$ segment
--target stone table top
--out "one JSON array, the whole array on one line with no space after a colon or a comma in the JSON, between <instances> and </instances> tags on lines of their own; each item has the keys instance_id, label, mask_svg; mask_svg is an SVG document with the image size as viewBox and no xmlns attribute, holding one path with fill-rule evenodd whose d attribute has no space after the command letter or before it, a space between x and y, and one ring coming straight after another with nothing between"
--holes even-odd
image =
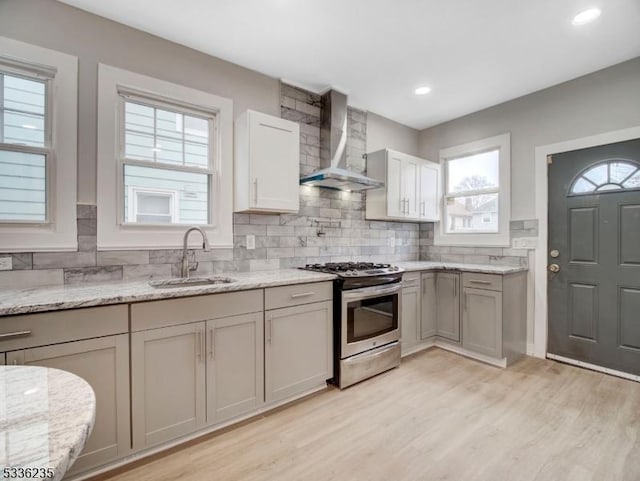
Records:
<instances>
[{"instance_id":1,"label":"stone table top","mask_svg":"<svg viewBox=\"0 0 640 481\"><path fill-rule=\"evenodd\" d=\"M3 440L0 452L0 467L9 469L16 468L15 472L8 472L4 479L41 479L60 480L71 466L83 448L92 430L95 418L96 402L94 392L87 382L75 375L62 370L32 366L0 366L0 434ZM37 473L21 472L18 468L38 468Z\"/></svg>"}]
</instances>

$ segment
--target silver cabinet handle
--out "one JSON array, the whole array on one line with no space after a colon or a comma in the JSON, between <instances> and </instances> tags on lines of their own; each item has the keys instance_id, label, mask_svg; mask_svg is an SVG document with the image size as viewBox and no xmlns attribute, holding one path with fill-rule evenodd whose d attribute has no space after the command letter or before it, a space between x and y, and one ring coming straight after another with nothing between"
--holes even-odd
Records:
<instances>
[{"instance_id":1,"label":"silver cabinet handle","mask_svg":"<svg viewBox=\"0 0 640 481\"><path fill-rule=\"evenodd\" d=\"M201 334L201 351L202 355L201 360L203 363L206 359L206 334L205 329L202 329Z\"/></svg>"},{"instance_id":2,"label":"silver cabinet handle","mask_svg":"<svg viewBox=\"0 0 640 481\"><path fill-rule=\"evenodd\" d=\"M254 202L256 206L258 203L258 178L255 178L254 181Z\"/></svg>"},{"instance_id":3,"label":"silver cabinet handle","mask_svg":"<svg viewBox=\"0 0 640 481\"><path fill-rule=\"evenodd\" d=\"M465 292L463 296L463 307L464 311L467 311L467 300L468 294Z\"/></svg>"},{"instance_id":4,"label":"silver cabinet handle","mask_svg":"<svg viewBox=\"0 0 640 481\"><path fill-rule=\"evenodd\" d=\"M414 285L417 281L417 279L405 279L407 280L403 280L403 284L406 285Z\"/></svg>"},{"instance_id":5,"label":"silver cabinet handle","mask_svg":"<svg viewBox=\"0 0 640 481\"><path fill-rule=\"evenodd\" d=\"M19 331L7 333L0 334L0 340L8 339L16 337L29 336L32 332L31 330L27 330L25 331Z\"/></svg>"},{"instance_id":6,"label":"silver cabinet handle","mask_svg":"<svg viewBox=\"0 0 640 481\"><path fill-rule=\"evenodd\" d=\"M209 358L213 360L215 359L214 354L215 356L214 345L214 330L213 328L209 330Z\"/></svg>"},{"instance_id":7,"label":"silver cabinet handle","mask_svg":"<svg viewBox=\"0 0 640 481\"><path fill-rule=\"evenodd\" d=\"M292 293L291 298L294 299L312 296L315 295L315 292L304 292L306 293L293 294Z\"/></svg>"},{"instance_id":8,"label":"silver cabinet handle","mask_svg":"<svg viewBox=\"0 0 640 481\"><path fill-rule=\"evenodd\" d=\"M272 319L271 315L269 315L266 320L267 322L267 342L270 343L271 343L272 337Z\"/></svg>"},{"instance_id":9,"label":"silver cabinet handle","mask_svg":"<svg viewBox=\"0 0 640 481\"><path fill-rule=\"evenodd\" d=\"M200 361L201 359L201 346L202 348L200 336L201 337L200 329L195 333L196 337L195 341L196 345L195 347L196 349L196 361Z\"/></svg>"},{"instance_id":10,"label":"silver cabinet handle","mask_svg":"<svg viewBox=\"0 0 640 481\"><path fill-rule=\"evenodd\" d=\"M457 297L458 293L457 294L458 288L458 277L454 278L454 297Z\"/></svg>"},{"instance_id":11,"label":"silver cabinet handle","mask_svg":"<svg viewBox=\"0 0 640 481\"><path fill-rule=\"evenodd\" d=\"M472 283L484 285L491 285L491 283L490 281L474 280L472 279L468 281L471 283Z\"/></svg>"}]
</instances>

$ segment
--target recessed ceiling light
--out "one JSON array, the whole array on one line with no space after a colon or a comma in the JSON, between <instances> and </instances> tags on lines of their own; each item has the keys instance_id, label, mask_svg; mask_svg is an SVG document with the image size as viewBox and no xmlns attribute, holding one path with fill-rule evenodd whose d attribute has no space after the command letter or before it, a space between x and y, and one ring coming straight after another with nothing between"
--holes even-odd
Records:
<instances>
[{"instance_id":1,"label":"recessed ceiling light","mask_svg":"<svg viewBox=\"0 0 640 481\"><path fill-rule=\"evenodd\" d=\"M572 23L574 26L578 26L586 24L591 22L598 18L601 14L601 10L597 8L590 8L579 13L574 17Z\"/></svg>"},{"instance_id":2,"label":"recessed ceiling light","mask_svg":"<svg viewBox=\"0 0 640 481\"><path fill-rule=\"evenodd\" d=\"M421 86L423 87L416 88L414 92L417 95L424 95L428 94L431 90L431 88L427 86Z\"/></svg>"}]
</instances>

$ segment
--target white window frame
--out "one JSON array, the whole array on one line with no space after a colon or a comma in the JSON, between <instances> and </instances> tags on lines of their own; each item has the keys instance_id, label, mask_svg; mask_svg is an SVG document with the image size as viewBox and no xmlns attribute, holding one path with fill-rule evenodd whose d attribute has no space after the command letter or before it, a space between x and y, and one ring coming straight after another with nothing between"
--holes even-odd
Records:
<instances>
[{"instance_id":1,"label":"white window frame","mask_svg":"<svg viewBox=\"0 0 640 481\"><path fill-rule=\"evenodd\" d=\"M138 193L170 197L170 212L167 214L171 216L171 222L179 221L179 194L176 190L139 187L130 186L128 189L129 202L128 209L128 214L129 218L136 218L140 213L138 210Z\"/></svg>"},{"instance_id":2,"label":"white window frame","mask_svg":"<svg viewBox=\"0 0 640 481\"><path fill-rule=\"evenodd\" d=\"M442 220L436 228L434 238L434 245L445 246L485 246L510 247L510 234L509 227L511 216L511 196L510 192L511 178L510 172L511 158L510 133L503 134L440 150L439 156L440 160L442 175L441 185L443 194L441 201ZM450 233L446 232L447 214L446 204L448 197L448 161L490 151L499 149L499 189L485 189L481 191L469 192L465 194L498 193L498 231L486 233L475 232L461 233Z\"/></svg>"},{"instance_id":3,"label":"white window frame","mask_svg":"<svg viewBox=\"0 0 640 481\"><path fill-rule=\"evenodd\" d=\"M99 64L98 81L98 106L97 227L97 250L160 249L181 247L186 225L152 225L124 223L124 178L121 152L124 115L123 94L143 98L143 103L152 104L154 100L163 106L184 110L190 107L195 112L210 112L215 115L215 128L210 133L210 157L209 224L200 226L207 232L211 247L232 247L233 189L232 175L233 171L233 100L103 64ZM201 242L193 235L190 246L201 247ZM195 169L199 172L206 173L205 169ZM164 167L159 162L157 167Z\"/></svg>"},{"instance_id":4,"label":"white window frame","mask_svg":"<svg viewBox=\"0 0 640 481\"><path fill-rule=\"evenodd\" d=\"M3 143L7 150L44 154L46 158L46 221L0 221L0 252L77 251L76 202L77 198L77 86L78 61L77 57L4 37L0 37L0 69L9 73L45 80L46 84L47 103L45 109L45 129L48 133L44 149Z\"/></svg>"}]
</instances>

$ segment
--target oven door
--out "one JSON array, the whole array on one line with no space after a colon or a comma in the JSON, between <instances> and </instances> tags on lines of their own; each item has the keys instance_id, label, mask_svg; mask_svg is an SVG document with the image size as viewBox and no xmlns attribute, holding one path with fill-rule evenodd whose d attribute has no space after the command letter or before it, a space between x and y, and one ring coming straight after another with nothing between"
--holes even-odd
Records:
<instances>
[{"instance_id":1,"label":"oven door","mask_svg":"<svg viewBox=\"0 0 640 481\"><path fill-rule=\"evenodd\" d=\"M341 359L345 358L400 339L399 319L401 306L400 283L396 283L392 285L385 285L352 290L342 291L341 330Z\"/></svg>"}]
</instances>

